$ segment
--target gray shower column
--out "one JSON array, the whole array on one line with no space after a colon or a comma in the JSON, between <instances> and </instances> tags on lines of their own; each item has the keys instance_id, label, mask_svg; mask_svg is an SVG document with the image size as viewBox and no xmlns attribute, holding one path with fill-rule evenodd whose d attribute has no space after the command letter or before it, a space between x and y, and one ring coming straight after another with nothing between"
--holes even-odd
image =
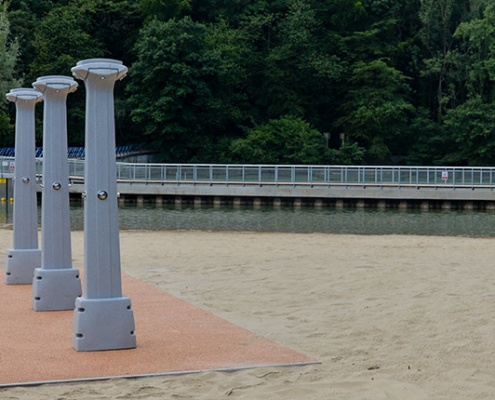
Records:
<instances>
[{"instance_id":1,"label":"gray shower column","mask_svg":"<svg viewBox=\"0 0 495 400\"><path fill-rule=\"evenodd\" d=\"M78 62L72 70L74 76L84 81L86 89L85 168L84 243L85 262L84 269L84 295L76 300L74 319L73 347L79 351L105 350L131 348L136 347L136 342L134 317L130 299L122 294L119 237L117 192L116 177L114 102L113 92L115 81L122 79L128 70L120 61L105 59L91 59Z\"/></svg>"},{"instance_id":2,"label":"gray shower column","mask_svg":"<svg viewBox=\"0 0 495 400\"><path fill-rule=\"evenodd\" d=\"M13 228L13 249L9 249L7 254L6 273L5 280L6 284L31 284L33 280L34 270L41 266L41 251L38 247L38 218L36 192L35 136L35 105L42 100L42 95L33 89L29 88L12 89L6 96L8 100L15 103L16 109L15 146L14 195Z\"/></svg>"},{"instance_id":3,"label":"gray shower column","mask_svg":"<svg viewBox=\"0 0 495 400\"><path fill-rule=\"evenodd\" d=\"M78 85L72 77L58 76L45 76L37 79L33 85L44 97L43 144L43 181L42 204L42 253L41 268L37 268L34 274L32 294L32 308L37 311L72 310L75 306L75 299L82 294L81 283L78 269L72 266L69 195L69 171L67 159L67 118L66 103L67 95L75 91Z\"/></svg>"}]
</instances>

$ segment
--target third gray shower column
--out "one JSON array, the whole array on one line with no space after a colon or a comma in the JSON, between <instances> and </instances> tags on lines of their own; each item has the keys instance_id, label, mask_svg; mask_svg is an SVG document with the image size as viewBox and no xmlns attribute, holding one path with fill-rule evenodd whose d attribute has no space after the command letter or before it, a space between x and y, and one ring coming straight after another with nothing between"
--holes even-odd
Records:
<instances>
[{"instance_id":1,"label":"third gray shower column","mask_svg":"<svg viewBox=\"0 0 495 400\"><path fill-rule=\"evenodd\" d=\"M115 145L115 124L113 91L116 80L121 80L128 70L120 61L104 59L91 59L78 62L72 70L75 77L84 81L86 89L85 168L84 243L85 262L84 295L76 300L74 319L73 347L79 351L122 349L136 347L136 337L134 333L134 318L130 299L122 294L117 195Z\"/></svg>"}]
</instances>

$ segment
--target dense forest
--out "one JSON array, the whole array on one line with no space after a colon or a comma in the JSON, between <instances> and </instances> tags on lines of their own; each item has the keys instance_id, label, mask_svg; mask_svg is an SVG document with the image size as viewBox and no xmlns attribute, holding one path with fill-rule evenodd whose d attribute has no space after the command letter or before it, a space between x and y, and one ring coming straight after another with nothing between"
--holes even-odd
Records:
<instances>
[{"instance_id":1,"label":"dense forest","mask_svg":"<svg viewBox=\"0 0 495 400\"><path fill-rule=\"evenodd\" d=\"M14 87L28 86L42 75L68 75L77 61L89 58L112 58L122 60L129 69L128 77L116 85L117 144L138 144L157 151L157 160L167 162L321 164L495 165L495 3L491 0L89 0L0 0L0 86L4 93ZM68 97L69 145L84 145L84 85L80 82L79 89ZM14 109L6 100L0 103L0 146L13 146Z\"/></svg>"}]
</instances>

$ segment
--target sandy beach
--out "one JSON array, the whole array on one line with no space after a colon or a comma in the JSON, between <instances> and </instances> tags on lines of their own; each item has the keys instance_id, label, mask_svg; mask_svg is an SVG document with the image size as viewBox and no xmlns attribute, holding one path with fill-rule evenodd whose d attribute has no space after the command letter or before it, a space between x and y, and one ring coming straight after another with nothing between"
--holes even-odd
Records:
<instances>
[{"instance_id":1,"label":"sandy beach","mask_svg":"<svg viewBox=\"0 0 495 400\"><path fill-rule=\"evenodd\" d=\"M126 379L0 389L0 399L250 399L446 399L495 399L495 393L495 239L415 236L374 236L310 234L181 232L136 232L124 231L120 233L122 271L157 287L233 323L321 361L321 365L281 368L261 368L230 373L208 372L185 376ZM83 269L83 232L72 232L74 266ZM6 252L12 243L12 230L0 229L0 267L4 266Z\"/></svg>"}]
</instances>

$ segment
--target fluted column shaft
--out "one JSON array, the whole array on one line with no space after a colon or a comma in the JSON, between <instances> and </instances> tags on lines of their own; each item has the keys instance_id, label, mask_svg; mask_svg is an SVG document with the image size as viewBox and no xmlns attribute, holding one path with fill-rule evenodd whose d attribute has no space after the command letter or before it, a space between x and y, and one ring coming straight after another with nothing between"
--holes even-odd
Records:
<instances>
[{"instance_id":1,"label":"fluted column shaft","mask_svg":"<svg viewBox=\"0 0 495 400\"><path fill-rule=\"evenodd\" d=\"M84 80L86 88L85 173L85 186L86 194L84 206L85 246L85 276L84 297L89 298L101 298L118 297L122 296L121 283L121 275L116 174L114 104L113 90L116 80L125 75L127 68L120 64L101 62L87 64L83 62L73 69L74 75Z\"/></svg>"},{"instance_id":2,"label":"fluted column shaft","mask_svg":"<svg viewBox=\"0 0 495 400\"><path fill-rule=\"evenodd\" d=\"M84 296L76 300L76 308L74 316L74 328L73 345L76 350L83 351L129 348L136 346L136 338L134 334L134 320L130 299L122 295L119 237L115 145L114 98L113 92L115 81L124 77L128 69L119 61L104 59L81 60L72 70L74 76L85 82L86 91L85 148L85 198L84 211L85 265ZM104 327L100 321L107 321Z\"/></svg>"},{"instance_id":3,"label":"fluted column shaft","mask_svg":"<svg viewBox=\"0 0 495 400\"><path fill-rule=\"evenodd\" d=\"M41 251L38 247L38 218L36 192L35 136L35 105L42 100L42 95L33 89L29 88L12 89L7 95L8 100L15 103L16 107L15 145L16 151L15 159L14 182L13 241L13 249L9 250L8 254L5 280L7 284L31 284L35 267L39 268L41 261Z\"/></svg>"},{"instance_id":4,"label":"fluted column shaft","mask_svg":"<svg viewBox=\"0 0 495 400\"><path fill-rule=\"evenodd\" d=\"M78 85L72 77L58 76L45 76L37 79L33 85L44 97L43 144L43 176L42 209L42 253L41 268L36 269L33 284L32 308L37 311L45 311L75 309L75 299L82 294L81 285L78 269L72 267L71 239L70 225L69 173L67 158L67 120L66 101L68 94L76 90Z\"/></svg>"},{"instance_id":5,"label":"fluted column shaft","mask_svg":"<svg viewBox=\"0 0 495 400\"><path fill-rule=\"evenodd\" d=\"M44 186L42 196L42 268L48 269L55 268L66 268L72 266L70 224L69 189L68 191L69 175L67 156L67 149L68 145L67 132L66 100L68 94L76 90L77 84L71 77L48 76L39 78L33 85L44 97L43 144L43 182Z\"/></svg>"}]
</instances>

